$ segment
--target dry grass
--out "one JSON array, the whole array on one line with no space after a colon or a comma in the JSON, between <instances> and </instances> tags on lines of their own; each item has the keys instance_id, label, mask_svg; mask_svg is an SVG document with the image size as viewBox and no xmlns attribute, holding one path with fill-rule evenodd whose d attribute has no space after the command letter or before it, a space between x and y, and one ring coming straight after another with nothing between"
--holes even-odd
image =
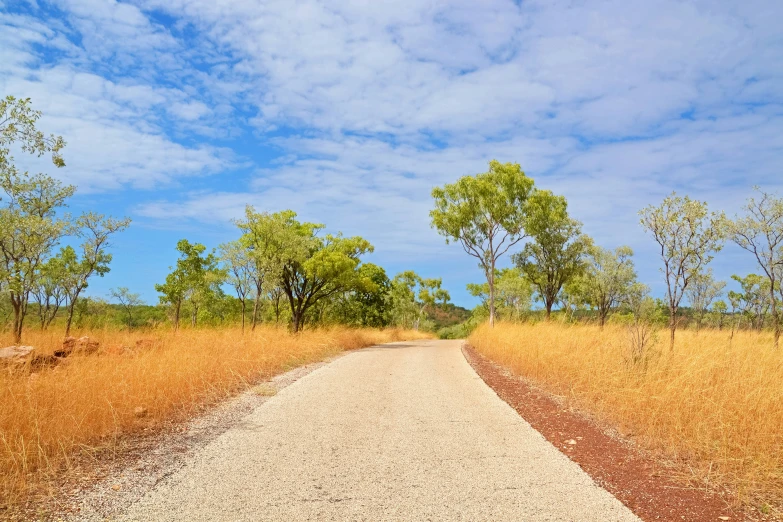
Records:
<instances>
[{"instance_id":1,"label":"dry grass","mask_svg":"<svg viewBox=\"0 0 783 522\"><path fill-rule=\"evenodd\" d=\"M728 331L678 331L674 352L668 350L668 332L657 332L658 342L649 350L646 364L630 362L630 332L621 325L607 326L602 332L597 326L550 324L501 324L492 329L483 324L470 336L469 341L480 353L558 395L565 396L578 407L590 412L648 448L678 461L699 484L730 488L742 502L757 506L763 511L780 511L783 506L783 351L773 349L771 335L740 331L730 344Z\"/></svg>"},{"instance_id":2,"label":"dry grass","mask_svg":"<svg viewBox=\"0 0 783 522\"><path fill-rule=\"evenodd\" d=\"M262 327L243 335L237 328L141 332L100 331L79 333L100 341L101 352L91 355L73 355L58 367L31 374L29 370L0 370L0 505L10 506L19 502L46 478L67 467L69 459L78 452L110 449L124 435L186 418L204 407L254 385L259 381L297 366L321 360L342 351L393 341L427 337L417 331L354 329L339 327L306 331L295 335L282 328ZM24 343L36 346L39 352L52 353L62 342L62 332L29 332ZM142 418L133 412L138 406L146 411ZM0 338L1 346L11 345L11 338Z\"/></svg>"}]
</instances>

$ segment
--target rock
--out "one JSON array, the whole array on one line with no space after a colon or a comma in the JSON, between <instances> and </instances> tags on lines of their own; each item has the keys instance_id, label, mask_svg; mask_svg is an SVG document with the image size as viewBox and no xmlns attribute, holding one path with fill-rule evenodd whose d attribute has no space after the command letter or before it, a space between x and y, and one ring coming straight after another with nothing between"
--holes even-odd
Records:
<instances>
[{"instance_id":1,"label":"rock","mask_svg":"<svg viewBox=\"0 0 783 522\"><path fill-rule=\"evenodd\" d=\"M35 347L31 346L11 346L0 349L0 361L12 363L22 363L30 359Z\"/></svg>"},{"instance_id":2,"label":"rock","mask_svg":"<svg viewBox=\"0 0 783 522\"><path fill-rule=\"evenodd\" d=\"M115 491L119 491L121 488L122 487L118 484L116 484L112 486L111 489Z\"/></svg>"},{"instance_id":3,"label":"rock","mask_svg":"<svg viewBox=\"0 0 783 522\"><path fill-rule=\"evenodd\" d=\"M54 355L58 357L66 357L71 354L74 350L76 346L77 339L69 336L70 337L65 337L62 343L61 349L54 352Z\"/></svg>"},{"instance_id":4,"label":"rock","mask_svg":"<svg viewBox=\"0 0 783 522\"><path fill-rule=\"evenodd\" d=\"M571 439L566 442L566 443L570 445L574 445L577 444L576 440L572 439Z\"/></svg>"},{"instance_id":5,"label":"rock","mask_svg":"<svg viewBox=\"0 0 783 522\"><path fill-rule=\"evenodd\" d=\"M31 370L40 370L46 368L53 368L60 364L64 359L55 355L38 355L34 356L30 359L30 366Z\"/></svg>"},{"instance_id":6,"label":"rock","mask_svg":"<svg viewBox=\"0 0 783 522\"><path fill-rule=\"evenodd\" d=\"M76 339L75 347L75 351L79 353L86 354L91 354L97 351L100 347L100 343L86 336Z\"/></svg>"},{"instance_id":7,"label":"rock","mask_svg":"<svg viewBox=\"0 0 783 522\"><path fill-rule=\"evenodd\" d=\"M147 415L147 409L143 407L139 406L134 409L134 415L139 418L144 417Z\"/></svg>"},{"instance_id":8,"label":"rock","mask_svg":"<svg viewBox=\"0 0 783 522\"><path fill-rule=\"evenodd\" d=\"M730 517L726 516L719 516L718 519L723 521L727 521L730 520Z\"/></svg>"}]
</instances>

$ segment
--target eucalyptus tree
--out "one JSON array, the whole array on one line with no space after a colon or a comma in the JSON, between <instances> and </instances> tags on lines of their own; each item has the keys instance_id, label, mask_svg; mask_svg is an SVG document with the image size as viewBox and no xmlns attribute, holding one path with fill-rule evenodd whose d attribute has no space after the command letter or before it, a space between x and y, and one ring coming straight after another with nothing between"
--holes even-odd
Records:
<instances>
[{"instance_id":1,"label":"eucalyptus tree","mask_svg":"<svg viewBox=\"0 0 783 522\"><path fill-rule=\"evenodd\" d=\"M81 254L77 259L75 255L69 257L63 280L63 285L67 298L66 336L69 335L76 305L81 294L88 286L89 279L95 275L102 277L110 271L109 264L112 260L112 255L107 251L111 246L110 239L113 234L127 229L131 222L129 218L117 219L92 212L88 212L80 216L76 222L76 235L83 240L80 246Z\"/></svg>"},{"instance_id":2,"label":"eucalyptus tree","mask_svg":"<svg viewBox=\"0 0 783 522\"><path fill-rule=\"evenodd\" d=\"M242 330L244 333L246 317L246 304L248 299L254 297L254 291L253 262L250 253L240 241L234 241L220 245L219 249L221 261L224 265L227 276L227 282L234 288L241 306L241 324Z\"/></svg>"},{"instance_id":3,"label":"eucalyptus tree","mask_svg":"<svg viewBox=\"0 0 783 522\"><path fill-rule=\"evenodd\" d=\"M714 301L723 294L726 283L722 281L716 281L713 276L712 269L708 269L695 274L692 279L691 283L685 291L689 303L694 317L696 321L696 329L699 331L706 315Z\"/></svg>"},{"instance_id":4,"label":"eucalyptus tree","mask_svg":"<svg viewBox=\"0 0 783 522\"><path fill-rule=\"evenodd\" d=\"M399 293L401 297L404 296L407 301L407 309L413 312L413 316L412 325L414 329L419 330L422 320L426 316L426 311L432 308L438 304L446 304L450 299L450 294L446 290L442 288L442 279L438 278L422 278L413 271L406 271L395 276L395 283L400 286L403 291Z\"/></svg>"},{"instance_id":5,"label":"eucalyptus tree","mask_svg":"<svg viewBox=\"0 0 783 522\"><path fill-rule=\"evenodd\" d=\"M585 258L584 273L580 278L582 295L586 303L597 311L601 328L605 325L606 320L611 311L624 301L631 287L636 280L636 274L632 257L634 252L627 246L622 246L612 250L605 249L593 244L587 250Z\"/></svg>"},{"instance_id":6,"label":"eucalyptus tree","mask_svg":"<svg viewBox=\"0 0 783 522\"><path fill-rule=\"evenodd\" d=\"M173 310L173 320L175 331L179 326L182 304L189 304L191 309L191 326L196 326L200 309L207 304L219 294L219 288L225 279L225 273L218 265L218 259L213 251L205 255L206 248L203 244L191 243L185 239L181 239L177 244L177 250L181 254L175 265L167 276L164 284L155 284L155 290L162 294L160 298L162 303L170 304Z\"/></svg>"},{"instance_id":7,"label":"eucalyptus tree","mask_svg":"<svg viewBox=\"0 0 783 522\"><path fill-rule=\"evenodd\" d=\"M662 270L667 287L667 301L669 312L670 349L673 350L676 330L678 323L678 313L684 293L693 279L713 259L713 253L720 251L723 245L725 233L725 216L721 213L709 213L707 203L691 199L687 196L681 197L673 193L658 206L649 206L639 212L642 226L651 235L658 245L663 266Z\"/></svg>"},{"instance_id":8,"label":"eucalyptus tree","mask_svg":"<svg viewBox=\"0 0 783 522\"><path fill-rule=\"evenodd\" d=\"M117 301L124 311L127 319L127 324L129 331L133 326L133 313L135 308L143 304L139 294L135 293L131 293L127 287L120 287L115 289L114 288L110 289L110 296Z\"/></svg>"},{"instance_id":9,"label":"eucalyptus tree","mask_svg":"<svg viewBox=\"0 0 783 522\"><path fill-rule=\"evenodd\" d=\"M774 347L778 348L781 331L781 312L776 294L776 290L783 301L783 248L783 199L755 188L760 193L758 198L753 197L749 198L745 207L746 214L729 223L728 229L730 239L742 248L753 254L764 275L768 280L769 303L774 332Z\"/></svg>"},{"instance_id":10,"label":"eucalyptus tree","mask_svg":"<svg viewBox=\"0 0 783 522\"><path fill-rule=\"evenodd\" d=\"M361 256L373 251L372 244L360 237L344 237L340 234L319 236L319 232L323 229L324 225L297 221L295 212L286 211L273 215L281 224L273 250L280 256L282 269L280 277L282 289L288 299L291 312L292 330L297 333L303 326L307 312L320 301L349 290L356 288L360 281L358 269L361 263Z\"/></svg>"},{"instance_id":11,"label":"eucalyptus tree","mask_svg":"<svg viewBox=\"0 0 783 522\"><path fill-rule=\"evenodd\" d=\"M525 237L525 204L533 189L534 181L525 175L518 163L501 163L492 159L488 171L474 176L463 176L455 183L433 189L432 194L436 206L430 213L432 226L442 235L446 237L446 242L458 241L469 255L477 258L489 285L489 303L490 325L495 325L495 272L498 259L517 243Z\"/></svg>"},{"instance_id":12,"label":"eucalyptus tree","mask_svg":"<svg viewBox=\"0 0 783 522\"><path fill-rule=\"evenodd\" d=\"M12 332L15 344L21 342L24 320L28 310L29 298L33 290L40 267L50 252L68 230L68 219L57 217L57 211L65 205L65 200L74 193L76 187L64 185L46 174L19 173L9 152L12 145L19 147L21 151L39 156L50 153L55 167L65 166L59 151L66 145L61 136L47 136L35 127L41 113L32 109L29 99L19 99L9 96L0 101L0 188L4 193L0 210L0 274L3 288L8 294L14 314Z\"/></svg>"},{"instance_id":13,"label":"eucalyptus tree","mask_svg":"<svg viewBox=\"0 0 783 522\"><path fill-rule=\"evenodd\" d=\"M741 292L729 291L728 296L734 307L742 313L750 318L751 326L756 328L759 332L763 327L764 319L770 308L771 304L768 297L769 293L768 285L770 284L766 277L756 274L749 274L744 277L732 274L731 278L740 284Z\"/></svg>"},{"instance_id":14,"label":"eucalyptus tree","mask_svg":"<svg viewBox=\"0 0 783 522\"><path fill-rule=\"evenodd\" d=\"M499 318L504 319L518 320L522 317L522 313L530 310L531 306L533 291L530 283L517 268L506 268L496 271L495 279L496 287L496 313ZM466 288L470 294L482 300L481 306L488 311L489 287L488 283L477 284L469 283Z\"/></svg>"},{"instance_id":15,"label":"eucalyptus tree","mask_svg":"<svg viewBox=\"0 0 783 522\"><path fill-rule=\"evenodd\" d=\"M523 247L522 251L512 256L512 260L536 289L545 307L547 321L551 316L551 311L563 287L584 271L584 258L592 242L581 230L581 223L568 215L566 199L547 190L536 190L525 203L525 229L531 240Z\"/></svg>"},{"instance_id":16,"label":"eucalyptus tree","mask_svg":"<svg viewBox=\"0 0 783 522\"><path fill-rule=\"evenodd\" d=\"M57 315L61 307L67 300L67 294L63 282L67 279L69 274L68 267L71 257L76 257L72 247L66 247L61 249L59 254L48 258L40 267L32 289L32 295L37 305L37 309L41 330L48 328Z\"/></svg>"}]
</instances>

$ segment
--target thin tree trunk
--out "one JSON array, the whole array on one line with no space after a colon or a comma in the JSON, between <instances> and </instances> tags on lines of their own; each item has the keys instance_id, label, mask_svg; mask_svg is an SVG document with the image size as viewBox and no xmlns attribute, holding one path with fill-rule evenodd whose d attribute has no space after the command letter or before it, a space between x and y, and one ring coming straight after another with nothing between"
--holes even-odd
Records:
<instances>
[{"instance_id":1,"label":"thin tree trunk","mask_svg":"<svg viewBox=\"0 0 783 522\"><path fill-rule=\"evenodd\" d=\"M241 322L241 327L242 333L244 336L245 326L245 317L246 303L245 299L241 299L241 313L242 317Z\"/></svg>"},{"instance_id":2,"label":"thin tree trunk","mask_svg":"<svg viewBox=\"0 0 783 522\"><path fill-rule=\"evenodd\" d=\"M68 337L70 333L72 322L74 311L74 307L75 299L73 302L69 303L67 316L66 323L65 336Z\"/></svg>"},{"instance_id":3,"label":"thin tree trunk","mask_svg":"<svg viewBox=\"0 0 783 522\"><path fill-rule=\"evenodd\" d=\"M256 327L257 323L257 319L258 311L260 300L260 293L258 292L257 291L256 296L254 302L252 318L251 325L251 331L254 331Z\"/></svg>"},{"instance_id":4,"label":"thin tree trunk","mask_svg":"<svg viewBox=\"0 0 783 522\"><path fill-rule=\"evenodd\" d=\"M495 303L495 276L494 272L495 264L494 259L491 264L490 274L488 274L489 294L489 311L490 315L489 320L491 328L494 328L495 322L495 316L496 312Z\"/></svg>"},{"instance_id":5,"label":"thin tree trunk","mask_svg":"<svg viewBox=\"0 0 783 522\"><path fill-rule=\"evenodd\" d=\"M674 312L670 312L669 324L670 332L670 351L673 351L674 347L675 338L676 324L676 315Z\"/></svg>"},{"instance_id":6,"label":"thin tree trunk","mask_svg":"<svg viewBox=\"0 0 783 522\"><path fill-rule=\"evenodd\" d=\"M174 325L174 332L178 331L180 319L181 301L177 301L176 306L175 304Z\"/></svg>"}]
</instances>

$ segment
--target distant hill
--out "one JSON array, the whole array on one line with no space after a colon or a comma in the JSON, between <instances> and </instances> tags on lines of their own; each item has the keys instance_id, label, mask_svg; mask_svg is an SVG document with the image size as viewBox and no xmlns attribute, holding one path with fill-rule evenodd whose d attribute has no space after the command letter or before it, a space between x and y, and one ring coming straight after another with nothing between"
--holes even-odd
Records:
<instances>
[{"instance_id":1,"label":"distant hill","mask_svg":"<svg viewBox=\"0 0 783 522\"><path fill-rule=\"evenodd\" d=\"M435 329L451 326L465 322L471 316L471 311L465 308L450 303L443 305L436 305L436 307L430 310L428 316L435 324Z\"/></svg>"}]
</instances>

